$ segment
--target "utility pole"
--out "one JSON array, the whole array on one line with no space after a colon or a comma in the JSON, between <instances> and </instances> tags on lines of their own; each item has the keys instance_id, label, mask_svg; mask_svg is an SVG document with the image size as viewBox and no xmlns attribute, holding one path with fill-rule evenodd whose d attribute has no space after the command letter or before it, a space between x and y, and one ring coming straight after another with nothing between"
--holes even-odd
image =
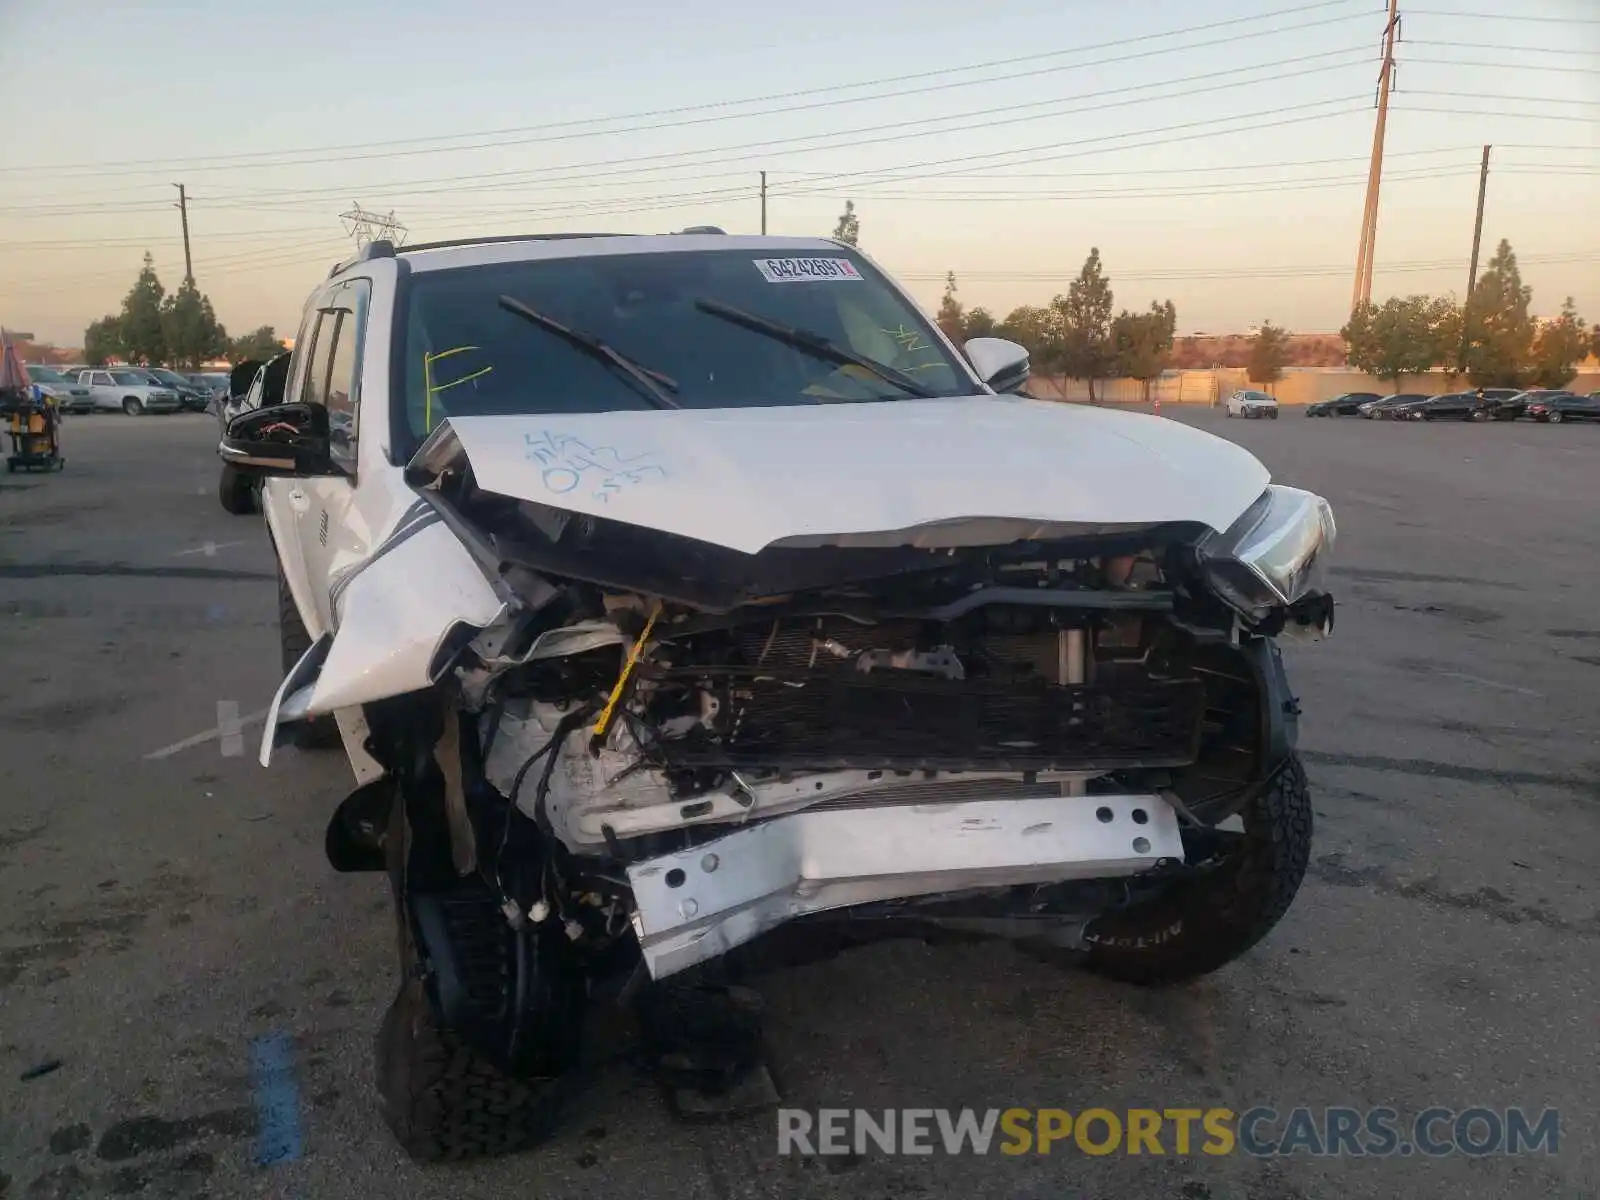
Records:
<instances>
[{"instance_id":1,"label":"utility pole","mask_svg":"<svg viewBox=\"0 0 1600 1200\"><path fill-rule=\"evenodd\" d=\"M1491 147L1487 144L1483 146L1475 223L1471 254L1468 285L1465 295L1469 300L1476 283L1476 275L1481 245L1481 236L1485 204L1487 179Z\"/></svg>"},{"instance_id":2,"label":"utility pole","mask_svg":"<svg viewBox=\"0 0 1600 1200\"><path fill-rule=\"evenodd\" d=\"M1486 195L1486 188L1491 145L1485 143L1483 147L1475 222L1469 270L1469 278L1462 305L1462 339L1458 363L1462 371L1466 370L1467 350L1471 343L1471 332L1469 326L1471 315L1471 300L1475 285L1481 245L1481 237Z\"/></svg>"},{"instance_id":3,"label":"utility pole","mask_svg":"<svg viewBox=\"0 0 1600 1200\"><path fill-rule=\"evenodd\" d=\"M1388 20L1385 28L1383 58L1379 80L1376 122L1351 308L1352 312L1361 305L1370 301L1388 102L1395 67L1394 48L1399 25L1398 0L1389 0Z\"/></svg>"},{"instance_id":4,"label":"utility pole","mask_svg":"<svg viewBox=\"0 0 1600 1200\"><path fill-rule=\"evenodd\" d=\"M760 199L761 221L761 232L764 236L767 232L767 175L765 171L760 171Z\"/></svg>"},{"instance_id":5,"label":"utility pole","mask_svg":"<svg viewBox=\"0 0 1600 1200\"><path fill-rule=\"evenodd\" d=\"M186 269L185 278L187 282L193 284L192 264L187 216L185 184L180 183L174 185L179 193L179 201L176 207L180 209L181 216Z\"/></svg>"}]
</instances>

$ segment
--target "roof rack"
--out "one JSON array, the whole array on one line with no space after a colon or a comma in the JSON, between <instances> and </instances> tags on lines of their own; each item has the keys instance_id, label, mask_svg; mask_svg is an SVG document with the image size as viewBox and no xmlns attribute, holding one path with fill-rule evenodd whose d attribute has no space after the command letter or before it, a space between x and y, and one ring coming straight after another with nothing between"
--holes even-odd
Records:
<instances>
[{"instance_id":1,"label":"roof rack","mask_svg":"<svg viewBox=\"0 0 1600 1200\"><path fill-rule=\"evenodd\" d=\"M571 233L550 233L469 237L403 245L400 249L400 253L479 245L501 244L514 242L631 236L637 235L602 232L575 232Z\"/></svg>"},{"instance_id":2,"label":"roof rack","mask_svg":"<svg viewBox=\"0 0 1600 1200\"><path fill-rule=\"evenodd\" d=\"M396 254L395 244L389 239L376 239L362 247L355 256L336 263L329 273L327 278L331 279L355 264L380 258L394 258Z\"/></svg>"}]
</instances>

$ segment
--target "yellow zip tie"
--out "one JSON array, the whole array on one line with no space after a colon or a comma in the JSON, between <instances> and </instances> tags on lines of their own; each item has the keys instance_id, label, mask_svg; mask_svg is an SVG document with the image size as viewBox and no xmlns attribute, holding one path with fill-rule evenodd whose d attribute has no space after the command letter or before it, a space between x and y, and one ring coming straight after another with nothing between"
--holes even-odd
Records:
<instances>
[{"instance_id":1,"label":"yellow zip tie","mask_svg":"<svg viewBox=\"0 0 1600 1200\"><path fill-rule=\"evenodd\" d=\"M632 647L616 682L600 715L595 724L591 738L591 747L597 749L604 737L628 683L662 609L661 603L656 601L639 637Z\"/></svg>"}]
</instances>

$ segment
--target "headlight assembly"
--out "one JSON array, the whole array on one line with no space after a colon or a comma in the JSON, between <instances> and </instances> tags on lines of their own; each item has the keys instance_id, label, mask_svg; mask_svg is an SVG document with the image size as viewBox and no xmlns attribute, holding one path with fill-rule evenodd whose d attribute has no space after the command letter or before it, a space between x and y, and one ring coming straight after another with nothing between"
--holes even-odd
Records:
<instances>
[{"instance_id":1,"label":"headlight assembly","mask_svg":"<svg viewBox=\"0 0 1600 1200\"><path fill-rule=\"evenodd\" d=\"M1222 599L1252 620L1262 620L1274 610L1294 604L1319 584L1337 534L1331 506L1320 496L1298 489L1271 484L1251 507L1223 533L1210 535L1198 546L1201 568L1208 583Z\"/></svg>"}]
</instances>

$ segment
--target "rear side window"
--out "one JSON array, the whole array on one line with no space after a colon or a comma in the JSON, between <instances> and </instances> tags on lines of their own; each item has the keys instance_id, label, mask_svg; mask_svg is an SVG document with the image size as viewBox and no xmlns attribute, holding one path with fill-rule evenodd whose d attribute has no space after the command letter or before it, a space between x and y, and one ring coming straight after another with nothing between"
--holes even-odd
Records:
<instances>
[{"instance_id":1,"label":"rear side window","mask_svg":"<svg viewBox=\"0 0 1600 1200\"><path fill-rule=\"evenodd\" d=\"M360 362L369 285L361 279L337 289L317 314L311 356L301 397L307 402L322 404L328 412L331 457L350 474L356 472Z\"/></svg>"}]
</instances>

